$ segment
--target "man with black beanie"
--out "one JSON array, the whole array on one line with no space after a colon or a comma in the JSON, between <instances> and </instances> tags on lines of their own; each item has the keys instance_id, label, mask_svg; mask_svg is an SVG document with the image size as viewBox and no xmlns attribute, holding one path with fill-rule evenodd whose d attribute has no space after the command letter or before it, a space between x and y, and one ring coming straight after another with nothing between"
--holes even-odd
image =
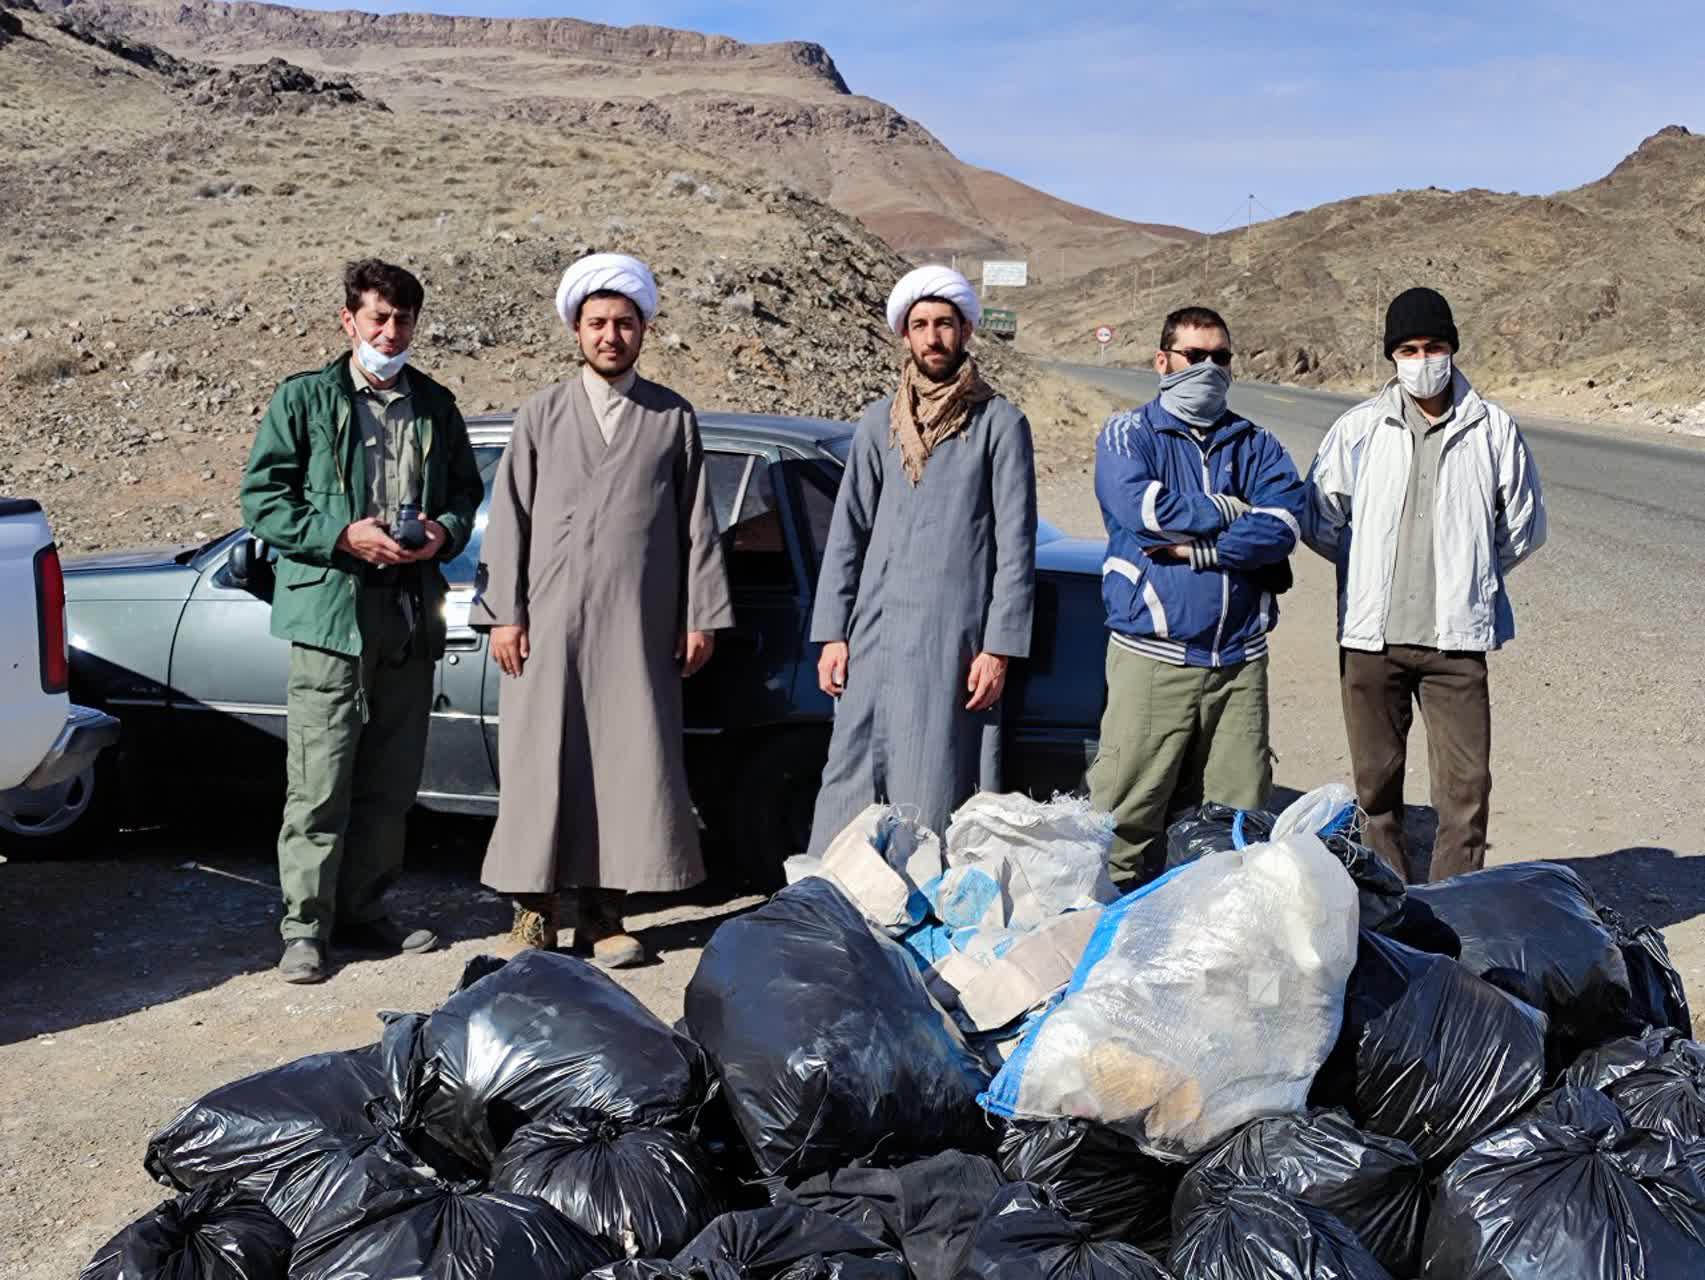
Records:
<instances>
[{"instance_id":1,"label":"man with black beanie","mask_svg":"<svg viewBox=\"0 0 1705 1280\"><path fill-rule=\"evenodd\" d=\"M1384 353L1396 373L1378 395L1345 413L1326 436L1309 475L1304 540L1337 566L1341 691L1358 802L1367 814L1365 840L1406 879L1411 878L1402 823L1407 740L1417 701L1427 728L1433 803L1440 819L1429 878L1436 880L1481 868L1485 859L1490 790L1490 716L1486 656L1516 634L1504 578L1546 540L1546 516L1537 467L1516 423L1501 407L1479 396L1455 364L1460 338L1447 300L1430 288L1412 288L1395 297L1387 311Z\"/></svg>"}]
</instances>

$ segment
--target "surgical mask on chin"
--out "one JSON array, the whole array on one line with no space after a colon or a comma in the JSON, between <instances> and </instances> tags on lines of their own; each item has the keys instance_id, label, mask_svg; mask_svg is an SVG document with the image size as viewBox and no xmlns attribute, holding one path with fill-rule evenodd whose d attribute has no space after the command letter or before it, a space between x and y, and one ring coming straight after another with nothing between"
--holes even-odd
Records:
<instances>
[{"instance_id":1,"label":"surgical mask on chin","mask_svg":"<svg viewBox=\"0 0 1705 1280\"><path fill-rule=\"evenodd\" d=\"M388 382L402 370L408 361L409 353L407 349L394 355L385 355L363 339L359 343L356 354L357 361L364 370L380 382Z\"/></svg>"},{"instance_id":2,"label":"surgical mask on chin","mask_svg":"<svg viewBox=\"0 0 1705 1280\"><path fill-rule=\"evenodd\" d=\"M1207 360L1163 376L1159 384L1161 405L1171 415L1194 427L1205 429L1213 426L1225 414L1227 393L1232 380L1229 370Z\"/></svg>"},{"instance_id":3,"label":"surgical mask on chin","mask_svg":"<svg viewBox=\"0 0 1705 1280\"><path fill-rule=\"evenodd\" d=\"M1425 400L1440 394L1451 384L1453 365L1452 355L1448 354L1395 360L1397 376L1401 385L1415 398Z\"/></svg>"}]
</instances>

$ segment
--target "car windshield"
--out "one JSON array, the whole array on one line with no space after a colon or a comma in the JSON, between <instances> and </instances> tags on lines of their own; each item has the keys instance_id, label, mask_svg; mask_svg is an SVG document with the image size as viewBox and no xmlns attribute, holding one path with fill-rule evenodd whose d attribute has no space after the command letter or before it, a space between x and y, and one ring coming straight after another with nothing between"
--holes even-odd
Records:
<instances>
[{"instance_id":1,"label":"car windshield","mask_svg":"<svg viewBox=\"0 0 1705 1280\"><path fill-rule=\"evenodd\" d=\"M448 585L452 588L472 587L475 581L485 529L488 521L493 478L503 452L503 446L496 444L475 445L475 453L485 490L485 498L478 512L473 530L467 543L460 554L442 567Z\"/></svg>"}]
</instances>

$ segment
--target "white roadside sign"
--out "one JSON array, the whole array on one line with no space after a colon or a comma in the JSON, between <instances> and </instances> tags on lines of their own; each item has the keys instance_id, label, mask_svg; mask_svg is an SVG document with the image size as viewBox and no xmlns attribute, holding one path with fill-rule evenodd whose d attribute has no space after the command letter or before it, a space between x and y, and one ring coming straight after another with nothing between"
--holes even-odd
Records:
<instances>
[{"instance_id":1,"label":"white roadside sign","mask_svg":"<svg viewBox=\"0 0 1705 1280\"><path fill-rule=\"evenodd\" d=\"M1027 285L1028 273L1028 262L1021 260L990 260L984 262L982 280L985 285L1001 287L1023 287Z\"/></svg>"},{"instance_id":2,"label":"white roadside sign","mask_svg":"<svg viewBox=\"0 0 1705 1280\"><path fill-rule=\"evenodd\" d=\"M1104 325L1099 327L1095 331L1095 337L1097 342L1103 345L1111 343L1115 336L1114 330L1108 326Z\"/></svg>"}]
</instances>

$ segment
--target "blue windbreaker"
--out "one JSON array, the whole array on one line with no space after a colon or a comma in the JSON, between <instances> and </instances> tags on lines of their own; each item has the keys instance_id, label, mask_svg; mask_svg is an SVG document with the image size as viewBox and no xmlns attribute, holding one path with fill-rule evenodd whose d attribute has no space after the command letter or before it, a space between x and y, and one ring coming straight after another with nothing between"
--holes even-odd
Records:
<instances>
[{"instance_id":1,"label":"blue windbreaker","mask_svg":"<svg viewBox=\"0 0 1705 1280\"><path fill-rule=\"evenodd\" d=\"M1229 411L1204 440L1162 408L1158 398L1136 410L1113 415L1097 439L1095 489L1109 537L1102 591L1108 627L1117 641L1138 652L1175 665L1221 668L1263 656L1278 618L1277 600L1252 575L1287 558L1299 539L1307 492L1289 456L1274 435ZM1190 561L1149 559L1148 549L1188 544Z\"/></svg>"}]
</instances>

